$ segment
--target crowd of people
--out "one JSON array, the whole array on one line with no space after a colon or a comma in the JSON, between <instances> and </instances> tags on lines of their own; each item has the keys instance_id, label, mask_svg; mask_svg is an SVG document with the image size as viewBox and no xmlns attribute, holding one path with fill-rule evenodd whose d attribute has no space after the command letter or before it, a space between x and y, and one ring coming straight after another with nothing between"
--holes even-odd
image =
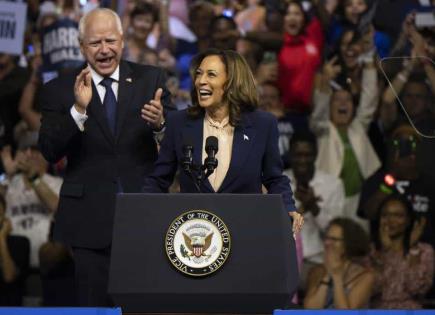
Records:
<instances>
[{"instance_id":1,"label":"crowd of people","mask_svg":"<svg viewBox=\"0 0 435 315\"><path fill-rule=\"evenodd\" d=\"M90 182L110 167L111 160L101 160L99 140L77 143L73 131L90 100L77 105L74 121L54 114L59 99L74 104L74 98L53 84L43 92L42 86L58 75L80 76L85 81L94 79L89 70L76 71L85 60L92 61L92 41L83 56L70 53L63 59L53 58L56 31L62 28L75 29L79 40L85 31L78 23L83 15L98 7L111 7L121 18L123 44L113 43L122 53L123 60L164 69L166 80L156 71L158 91L140 92L135 101L150 98L149 108L170 105L173 110L187 110L194 115L200 101L192 90L204 81L221 90L228 81L216 83L215 78L197 79L210 67L216 67L214 58L220 51L235 50L245 58L237 63L248 66L255 77L251 81L248 73L243 81L248 87L238 88L233 82L231 98L242 107L253 102L274 116L278 123L280 159L290 182L296 207L306 223L296 238L301 278L298 293L298 305L307 308L435 308L434 268L435 224L435 187L430 184L435 178L434 100L435 86L435 27L419 23L418 13L435 8L419 0L382 1L366 0L215 0L138 0L90 2L29 0L23 54L19 56L0 53L0 153L2 168L0 206L0 305L75 305L74 256L85 255L80 248L108 243L110 229L86 244L95 222L82 222L83 232L64 230L65 239L73 239L74 250L51 237L61 196L70 197L70 209L85 212L74 200L87 188L69 182L61 188L64 180L81 177ZM169 139L175 139L182 116L166 121L159 115L154 116L146 110L132 122L128 146L142 133L147 137L137 143L145 152L134 151L135 157L125 157L125 165L139 163L133 159L157 157L157 146L167 130ZM153 177L148 180L149 192L154 180L162 190L179 191L178 179L186 187L186 178L163 166L173 150L166 139ZM99 193L133 190L126 182L139 183L141 174L152 167L146 164L137 174L122 174L113 186L102 189ZM66 49L79 52L79 41L69 39ZM216 192L224 178L216 173L211 183ZM89 174L76 169L86 154ZM95 60L96 67L105 70L112 60ZM49 126L41 126L41 111L48 112ZM151 87L150 79L130 76L126 82L143 80ZM42 156L41 149L53 155L51 164ZM231 123L216 128L224 135ZM229 120L240 114L231 106ZM144 120L156 127L154 131L146 130ZM263 157L262 173L266 173L268 159ZM192 60L197 63L194 74L190 73ZM46 141L38 146L40 131ZM263 185L264 193L276 186ZM81 151L67 151L76 145ZM67 125L71 132L60 131ZM59 217L65 223L70 217Z\"/></svg>"}]
</instances>

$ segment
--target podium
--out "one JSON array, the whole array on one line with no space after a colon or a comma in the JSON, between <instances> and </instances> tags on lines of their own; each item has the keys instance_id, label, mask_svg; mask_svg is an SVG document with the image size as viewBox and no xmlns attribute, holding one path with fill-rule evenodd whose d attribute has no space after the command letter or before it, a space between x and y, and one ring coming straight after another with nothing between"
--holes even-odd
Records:
<instances>
[{"instance_id":1,"label":"podium","mask_svg":"<svg viewBox=\"0 0 435 315\"><path fill-rule=\"evenodd\" d=\"M272 313L274 309L284 309L289 307L291 298L297 287L298 281L298 270L290 217L284 209L280 195L232 194L119 194L117 199L110 267L109 292L117 306L121 306L124 312L143 313ZM168 257L165 244L165 238L173 221L182 214L194 210L204 210L218 216L226 225L230 234L231 242L230 252L225 262L216 272L202 277L189 276L176 269Z\"/></svg>"}]
</instances>

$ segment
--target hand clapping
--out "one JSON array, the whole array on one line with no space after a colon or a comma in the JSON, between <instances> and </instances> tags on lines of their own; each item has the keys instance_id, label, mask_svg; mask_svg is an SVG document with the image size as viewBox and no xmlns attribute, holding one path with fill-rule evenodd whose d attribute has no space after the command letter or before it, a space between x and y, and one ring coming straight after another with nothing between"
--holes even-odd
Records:
<instances>
[{"instance_id":1,"label":"hand clapping","mask_svg":"<svg viewBox=\"0 0 435 315\"><path fill-rule=\"evenodd\" d=\"M88 106L92 98L92 78L89 67L84 68L77 77L74 86L75 103L74 105L77 111L82 114L86 113L87 106Z\"/></svg>"}]
</instances>

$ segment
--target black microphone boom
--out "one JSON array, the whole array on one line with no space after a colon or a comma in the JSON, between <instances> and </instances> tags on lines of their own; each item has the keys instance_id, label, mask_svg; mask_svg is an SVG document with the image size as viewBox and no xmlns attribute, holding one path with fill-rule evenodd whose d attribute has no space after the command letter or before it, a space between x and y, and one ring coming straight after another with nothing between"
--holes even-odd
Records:
<instances>
[{"instance_id":1,"label":"black microphone boom","mask_svg":"<svg viewBox=\"0 0 435 315\"><path fill-rule=\"evenodd\" d=\"M191 172L193 164L193 141L189 137L185 137L183 140L183 145L182 149L183 153L183 158L181 162L183 170L187 171L189 173Z\"/></svg>"}]
</instances>

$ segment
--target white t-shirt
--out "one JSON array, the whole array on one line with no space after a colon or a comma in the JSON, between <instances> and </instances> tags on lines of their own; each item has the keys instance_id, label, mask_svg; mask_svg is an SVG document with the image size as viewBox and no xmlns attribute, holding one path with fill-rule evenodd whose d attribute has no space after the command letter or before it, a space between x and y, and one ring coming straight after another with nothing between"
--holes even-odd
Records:
<instances>
[{"instance_id":1,"label":"white t-shirt","mask_svg":"<svg viewBox=\"0 0 435 315\"><path fill-rule=\"evenodd\" d=\"M34 190L26 187L22 174L17 174L10 179L5 198L7 205L6 212L11 221L12 227L11 235L19 235L28 237L31 246L30 259L30 265L35 268L39 267L39 249L48 239L51 223L53 216L48 209L42 203ZM55 194L59 195L61 184L62 186L62 178L44 174L41 179L52 189Z\"/></svg>"}]
</instances>

